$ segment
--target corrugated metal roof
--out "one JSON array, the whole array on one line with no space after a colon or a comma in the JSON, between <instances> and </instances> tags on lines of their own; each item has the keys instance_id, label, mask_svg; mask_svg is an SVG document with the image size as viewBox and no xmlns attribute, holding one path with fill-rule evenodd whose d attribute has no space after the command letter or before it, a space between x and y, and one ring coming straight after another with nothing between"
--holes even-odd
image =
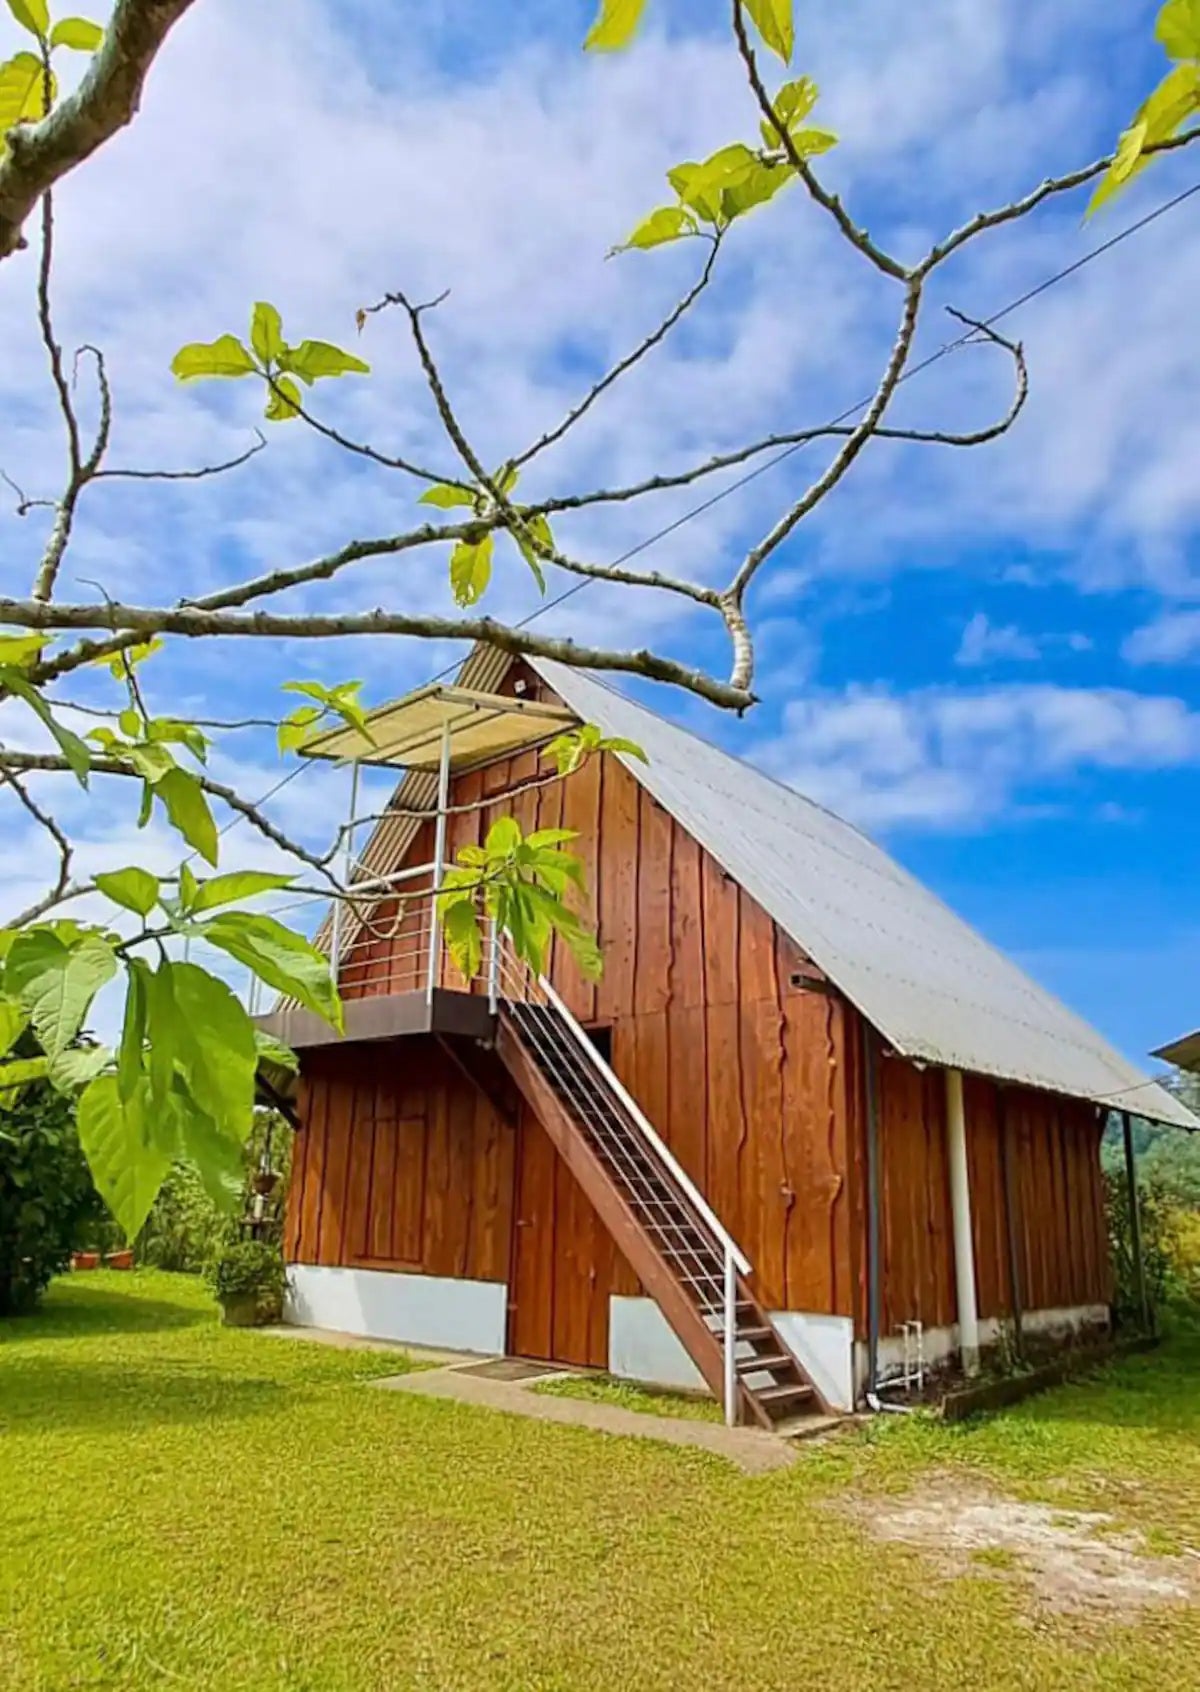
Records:
<instances>
[{"instance_id":1,"label":"corrugated metal roof","mask_svg":"<svg viewBox=\"0 0 1200 1692\"><path fill-rule=\"evenodd\" d=\"M571 708L609 735L629 737L646 751L648 763L622 758L631 772L814 961L896 1050L909 1057L1087 1099L1164 1123L1198 1129L1200 1122L1164 1088L1146 1079L1086 1023L1022 972L856 828L794 791L576 669L540 660L531 665Z\"/></svg>"},{"instance_id":2,"label":"corrugated metal roof","mask_svg":"<svg viewBox=\"0 0 1200 1692\"><path fill-rule=\"evenodd\" d=\"M1200 1029L1155 1050L1152 1055L1176 1066L1200 1074Z\"/></svg>"}]
</instances>

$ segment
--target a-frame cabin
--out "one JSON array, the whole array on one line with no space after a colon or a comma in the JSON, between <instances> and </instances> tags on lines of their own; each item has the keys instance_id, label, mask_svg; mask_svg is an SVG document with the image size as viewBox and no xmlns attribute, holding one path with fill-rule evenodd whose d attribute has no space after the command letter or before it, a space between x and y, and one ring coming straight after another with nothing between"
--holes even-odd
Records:
<instances>
[{"instance_id":1,"label":"a-frame cabin","mask_svg":"<svg viewBox=\"0 0 1200 1692\"><path fill-rule=\"evenodd\" d=\"M358 860L374 905L365 927L342 917L333 936L348 1021L344 1039L293 1008L268 1019L302 1054L287 1230L292 1320L400 1341L558 1361L667 1385L709 1385L732 1417L772 1424L813 1407L852 1409L921 1354L927 1364L960 1352L968 1365L1011 1324L1019 1336L1107 1326L1111 1283L1098 1156L1108 1108L1193 1127L1189 1113L973 932L854 827L586 674L481 648L467 659L454 688L427 689L373 716L374 746L346 731L315 750L401 764L408 772ZM539 983L497 937L473 983L460 980L432 921L431 878L506 811L530 827L575 829L605 969L589 984L558 944ZM573 721L640 744L648 763L606 752L550 783L538 748Z\"/></svg>"}]
</instances>

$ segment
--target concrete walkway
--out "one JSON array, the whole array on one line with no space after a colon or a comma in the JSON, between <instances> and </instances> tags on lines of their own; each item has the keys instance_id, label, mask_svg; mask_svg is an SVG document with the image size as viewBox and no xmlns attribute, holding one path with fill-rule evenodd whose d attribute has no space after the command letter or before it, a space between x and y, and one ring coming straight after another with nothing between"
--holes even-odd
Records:
<instances>
[{"instance_id":1,"label":"concrete walkway","mask_svg":"<svg viewBox=\"0 0 1200 1692\"><path fill-rule=\"evenodd\" d=\"M731 1461L747 1474L761 1474L791 1465L798 1454L792 1441L758 1428L728 1428L716 1423L658 1416L582 1399L549 1395L529 1390L536 1380L563 1376L559 1369L520 1383L486 1378L465 1371L462 1363L457 1365L371 1381L373 1387L463 1403L543 1421L704 1450ZM838 1418L812 1418L814 1433L837 1426Z\"/></svg>"}]
</instances>

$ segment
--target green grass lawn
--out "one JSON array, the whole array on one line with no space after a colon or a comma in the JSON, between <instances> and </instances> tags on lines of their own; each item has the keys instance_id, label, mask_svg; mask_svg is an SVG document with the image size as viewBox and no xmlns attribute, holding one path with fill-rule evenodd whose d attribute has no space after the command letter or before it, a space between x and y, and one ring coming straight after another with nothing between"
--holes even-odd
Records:
<instances>
[{"instance_id":1,"label":"green grass lawn","mask_svg":"<svg viewBox=\"0 0 1200 1692\"><path fill-rule=\"evenodd\" d=\"M536 1382L529 1390L546 1396L572 1398L642 1413L677 1419L723 1422L723 1411L711 1398L683 1393L648 1389L603 1374L582 1376L567 1374Z\"/></svg>"},{"instance_id":2,"label":"green grass lawn","mask_svg":"<svg viewBox=\"0 0 1200 1692\"><path fill-rule=\"evenodd\" d=\"M1154 1531L1156 1547L1200 1546L1200 1333L1189 1329L1163 1349L984 1423L951 1429L899 1419L807 1451L795 1467L751 1480L711 1455L366 1388L364 1381L399 1368L397 1354L346 1352L221 1328L203 1286L181 1277L95 1273L57 1282L38 1316L0 1326L0 1683L4 1688L309 1689L313 1692L478 1688L731 1689L765 1692L817 1683L829 1689L1164 1688L1196 1684L1200 1623L1196 1609L1158 1609L1138 1624L1030 1615L1026 1593L1001 1556L982 1556L965 1576L945 1578L921 1550L874 1541L865 1518L873 1505L936 1474L966 1488L978 1481L1059 1507L1095 1504ZM836 1505L857 1498L853 1518Z\"/></svg>"}]
</instances>

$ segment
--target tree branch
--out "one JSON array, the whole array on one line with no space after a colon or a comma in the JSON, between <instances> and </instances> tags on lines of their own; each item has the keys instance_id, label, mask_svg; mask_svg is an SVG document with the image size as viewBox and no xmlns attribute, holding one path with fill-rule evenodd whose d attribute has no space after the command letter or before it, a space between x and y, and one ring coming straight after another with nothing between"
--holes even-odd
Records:
<instances>
[{"instance_id":1,"label":"tree branch","mask_svg":"<svg viewBox=\"0 0 1200 1692\"><path fill-rule=\"evenodd\" d=\"M53 817L33 800L16 774L7 766L8 754L0 752L0 779L13 791L24 808L51 837L59 854L59 866L56 882L49 893L10 921L9 926L18 927L35 920L63 899L68 887L72 854L71 843Z\"/></svg>"},{"instance_id":2,"label":"tree branch","mask_svg":"<svg viewBox=\"0 0 1200 1692\"><path fill-rule=\"evenodd\" d=\"M545 636L500 623L487 616L455 618L375 611L327 615L214 612L196 606L168 609L120 604L69 605L0 598L0 622L35 629L116 629L115 639L126 644L157 634L304 639L363 634L398 635L488 643L514 655L542 657L576 667L633 674L677 685L723 708L741 710L755 702L747 688L722 682L701 670L646 650L626 651L581 646L568 639ZM109 641L83 641L72 649L70 668L95 660L114 649ZM30 670L30 679L41 681L62 672L63 659Z\"/></svg>"},{"instance_id":3,"label":"tree branch","mask_svg":"<svg viewBox=\"0 0 1200 1692\"><path fill-rule=\"evenodd\" d=\"M78 88L39 123L15 127L7 136L8 149L0 160L0 262L24 245L23 226L39 199L58 181L132 120L138 109L146 76L169 31L194 0L117 0L103 40Z\"/></svg>"},{"instance_id":4,"label":"tree branch","mask_svg":"<svg viewBox=\"0 0 1200 1692\"><path fill-rule=\"evenodd\" d=\"M903 265L873 241L867 231L855 225L838 196L827 191L819 181L806 158L797 150L784 122L777 114L759 72L755 53L749 39L744 17L744 0L732 0L732 25L739 52L745 66L748 80L764 117L779 137L781 147L813 200L831 216L846 239L880 271L896 280L907 281L909 273Z\"/></svg>"},{"instance_id":5,"label":"tree branch","mask_svg":"<svg viewBox=\"0 0 1200 1692\"><path fill-rule=\"evenodd\" d=\"M608 389L660 343L683 317L707 287L711 279L720 247L723 232L719 232L711 238L711 247L700 277L653 331L595 382L581 401L571 408L560 422L509 462L513 468L519 469L564 436Z\"/></svg>"},{"instance_id":6,"label":"tree branch","mask_svg":"<svg viewBox=\"0 0 1200 1692\"><path fill-rule=\"evenodd\" d=\"M112 480L117 479L153 481L194 481L218 475L241 466L267 447L267 438L257 427L255 431L256 443L231 459L215 464L180 470L134 469L121 468L96 469L92 480Z\"/></svg>"}]
</instances>

